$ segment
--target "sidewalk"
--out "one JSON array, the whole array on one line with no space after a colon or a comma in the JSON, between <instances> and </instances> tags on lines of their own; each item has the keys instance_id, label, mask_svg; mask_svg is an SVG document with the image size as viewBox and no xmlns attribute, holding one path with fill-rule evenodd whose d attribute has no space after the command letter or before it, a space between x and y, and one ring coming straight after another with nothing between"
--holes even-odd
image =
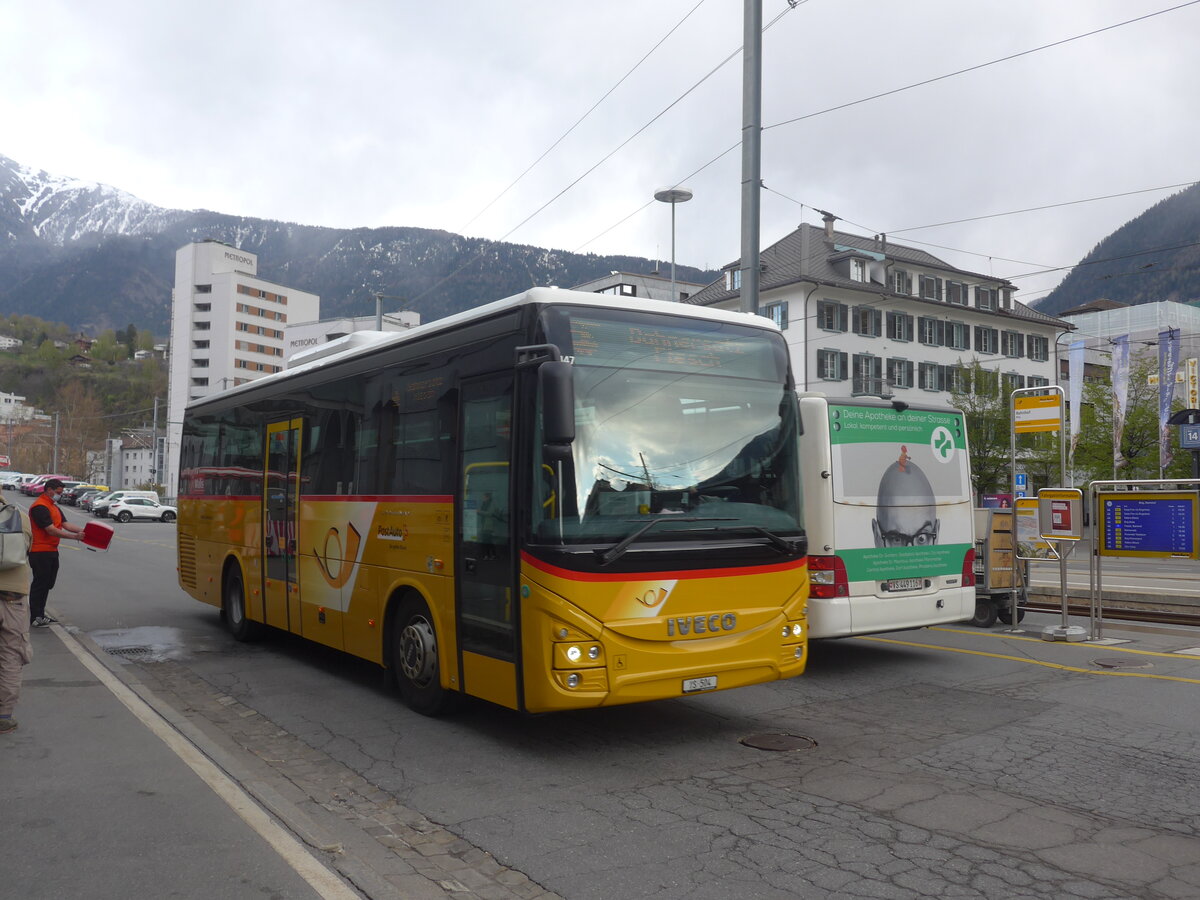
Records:
<instances>
[{"instance_id":1,"label":"sidewalk","mask_svg":"<svg viewBox=\"0 0 1200 900\"><path fill-rule=\"evenodd\" d=\"M209 761L187 744L101 664L86 665L70 648L82 646L60 626L33 629L34 662L25 668L22 697L14 714L20 729L0 738L0 768L4 811L0 819L0 842L4 847L2 895L26 898L173 896L185 898L359 897L252 803L245 816L263 827L252 828L234 808L245 796L231 783L207 783L157 732L167 734L205 766ZM145 722L119 698L122 694L148 718Z\"/></svg>"}]
</instances>

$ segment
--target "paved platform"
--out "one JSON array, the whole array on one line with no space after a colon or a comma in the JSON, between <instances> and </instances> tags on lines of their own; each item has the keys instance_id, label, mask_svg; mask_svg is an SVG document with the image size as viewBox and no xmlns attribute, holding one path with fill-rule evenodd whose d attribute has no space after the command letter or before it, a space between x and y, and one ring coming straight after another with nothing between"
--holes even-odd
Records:
<instances>
[{"instance_id":1,"label":"paved platform","mask_svg":"<svg viewBox=\"0 0 1200 900\"><path fill-rule=\"evenodd\" d=\"M583 843L570 851L530 845L542 800L533 784L547 776L519 756L509 756L503 777L531 786L502 813L483 818L469 809L477 788L439 796L439 819L460 837L529 875L540 888L573 900L612 896L718 898L766 898L1066 897L1099 898L1200 898L1200 630L1105 623L1106 644L1045 642L1039 631L1060 617L1031 612L1017 629L952 626L822 643L813 647L809 674L793 681L713 695L703 705L680 700L705 729L673 735L703 765L690 770L675 765L660 744L608 748L641 773L637 785L597 784L590 819L607 809L607 867L593 866ZM291 818L286 803L259 815L282 827L301 847L276 843L224 798L230 788L207 781L162 735L188 723L139 714L83 655L97 650L57 627L34 632L36 661L27 668L19 731L0 740L5 802L0 834L5 847L4 894L16 897L492 896L497 885L481 861L477 882L442 889L426 878L417 894L365 876L352 888L336 876L335 848L315 849L304 817ZM815 748L773 753L749 750L728 739L752 721L817 740ZM378 855L359 854L382 871L413 849L375 825L362 838L380 841ZM574 729L582 718L521 720L524 738ZM305 761L326 782L356 775L332 758ZM489 750L483 737L478 748L460 747L466 765ZM314 884L305 856L335 880ZM381 790L378 804L394 817L404 812ZM303 771L282 773L296 790L305 790ZM628 707L606 719L613 725L641 712ZM566 817L561 844L574 841ZM313 782L313 805L327 804Z\"/></svg>"}]
</instances>

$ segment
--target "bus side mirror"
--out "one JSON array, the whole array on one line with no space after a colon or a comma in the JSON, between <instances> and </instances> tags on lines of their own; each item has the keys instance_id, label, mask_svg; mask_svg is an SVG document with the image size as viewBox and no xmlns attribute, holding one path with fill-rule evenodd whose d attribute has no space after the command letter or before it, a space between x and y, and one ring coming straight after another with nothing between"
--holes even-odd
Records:
<instances>
[{"instance_id":1,"label":"bus side mirror","mask_svg":"<svg viewBox=\"0 0 1200 900\"><path fill-rule=\"evenodd\" d=\"M570 456L570 445L575 439L575 418L572 364L560 361L547 361L538 368L538 375L542 398L543 432L546 455L558 458Z\"/></svg>"}]
</instances>

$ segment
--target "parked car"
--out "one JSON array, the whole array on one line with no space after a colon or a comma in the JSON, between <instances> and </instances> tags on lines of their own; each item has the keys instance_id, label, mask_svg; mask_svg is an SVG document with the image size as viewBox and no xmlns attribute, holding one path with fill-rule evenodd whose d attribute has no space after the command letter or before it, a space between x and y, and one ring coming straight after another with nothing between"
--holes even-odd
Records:
<instances>
[{"instance_id":1,"label":"parked car","mask_svg":"<svg viewBox=\"0 0 1200 900\"><path fill-rule=\"evenodd\" d=\"M44 483L49 480L53 479L57 479L61 481L74 481L71 475L43 474L34 477L31 481L22 484L20 488L21 492L30 496L36 496L44 491Z\"/></svg>"},{"instance_id":2,"label":"parked car","mask_svg":"<svg viewBox=\"0 0 1200 900\"><path fill-rule=\"evenodd\" d=\"M19 485L24 473L12 472L4 472L0 474L0 489L9 490L15 490Z\"/></svg>"},{"instance_id":3,"label":"parked car","mask_svg":"<svg viewBox=\"0 0 1200 900\"><path fill-rule=\"evenodd\" d=\"M79 495L76 499L76 506L81 509L90 511L92 501L97 498L110 492L107 491L96 490L89 490Z\"/></svg>"},{"instance_id":4,"label":"parked car","mask_svg":"<svg viewBox=\"0 0 1200 900\"><path fill-rule=\"evenodd\" d=\"M153 491L146 491L114 490L104 497L93 500L91 511L95 517L103 518L108 515L108 508L111 503L130 497L139 497L145 499L150 499L156 502L160 501L159 495Z\"/></svg>"},{"instance_id":5,"label":"parked car","mask_svg":"<svg viewBox=\"0 0 1200 900\"><path fill-rule=\"evenodd\" d=\"M80 483L70 484L64 483L65 489L60 499L61 502L70 505L77 505L79 497L83 494L89 491L98 491L107 490L106 486L87 483Z\"/></svg>"},{"instance_id":6,"label":"parked car","mask_svg":"<svg viewBox=\"0 0 1200 900\"><path fill-rule=\"evenodd\" d=\"M119 522L126 523L138 518L172 522L177 518L177 511L176 507L166 506L152 499L144 497L125 497L111 503L108 507L108 515Z\"/></svg>"}]
</instances>

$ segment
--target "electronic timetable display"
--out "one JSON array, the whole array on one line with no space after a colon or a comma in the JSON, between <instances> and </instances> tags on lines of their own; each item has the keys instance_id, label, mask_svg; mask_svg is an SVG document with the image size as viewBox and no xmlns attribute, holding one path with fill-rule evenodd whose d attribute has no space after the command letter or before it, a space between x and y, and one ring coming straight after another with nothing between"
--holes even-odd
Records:
<instances>
[{"instance_id":1,"label":"electronic timetable display","mask_svg":"<svg viewBox=\"0 0 1200 900\"><path fill-rule=\"evenodd\" d=\"M1199 492L1120 492L1098 494L1100 521L1103 531L1099 554L1111 556L1176 557L1200 558L1198 543L1197 513Z\"/></svg>"}]
</instances>

